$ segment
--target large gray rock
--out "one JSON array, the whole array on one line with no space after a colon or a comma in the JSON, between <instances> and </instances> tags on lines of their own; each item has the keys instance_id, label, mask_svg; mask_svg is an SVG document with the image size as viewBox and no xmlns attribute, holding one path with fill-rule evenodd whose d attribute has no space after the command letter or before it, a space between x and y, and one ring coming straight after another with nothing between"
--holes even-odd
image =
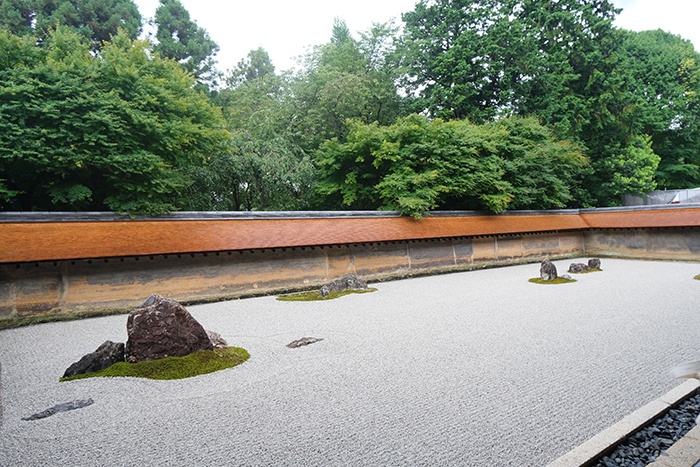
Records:
<instances>
[{"instance_id":1,"label":"large gray rock","mask_svg":"<svg viewBox=\"0 0 700 467\"><path fill-rule=\"evenodd\" d=\"M339 292L347 290L362 289L367 289L367 284L365 281L354 275L347 275L322 286L320 290L320 295L324 297L328 296L333 292Z\"/></svg>"},{"instance_id":2,"label":"large gray rock","mask_svg":"<svg viewBox=\"0 0 700 467\"><path fill-rule=\"evenodd\" d=\"M540 272L540 276L542 280L546 281L553 280L557 278L557 271L556 267L550 260L545 260L541 262Z\"/></svg>"},{"instance_id":3,"label":"large gray rock","mask_svg":"<svg viewBox=\"0 0 700 467\"><path fill-rule=\"evenodd\" d=\"M125 347L124 343L116 343L108 340L98 347L95 352L85 355L79 361L71 364L62 377L71 377L80 374L91 373L103 370L116 363L125 361Z\"/></svg>"},{"instance_id":4,"label":"large gray rock","mask_svg":"<svg viewBox=\"0 0 700 467\"><path fill-rule=\"evenodd\" d=\"M591 258L593 259L589 259L588 264L589 269L596 269L600 268L601 264L601 260L597 258Z\"/></svg>"},{"instance_id":5,"label":"large gray rock","mask_svg":"<svg viewBox=\"0 0 700 467\"><path fill-rule=\"evenodd\" d=\"M207 333L200 323L196 321L186 309L175 300L168 299L153 293L140 307L130 312L127 319L127 328L128 338L125 349L126 362L134 363L146 360L154 360L172 356L184 356L194 352L205 350L212 350L214 347Z\"/></svg>"}]
</instances>

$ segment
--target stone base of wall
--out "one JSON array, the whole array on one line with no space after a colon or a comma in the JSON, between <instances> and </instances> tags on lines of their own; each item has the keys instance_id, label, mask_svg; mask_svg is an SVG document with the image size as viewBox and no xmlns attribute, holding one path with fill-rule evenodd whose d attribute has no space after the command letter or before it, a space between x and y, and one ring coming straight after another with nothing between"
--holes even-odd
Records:
<instances>
[{"instance_id":1,"label":"stone base of wall","mask_svg":"<svg viewBox=\"0 0 700 467\"><path fill-rule=\"evenodd\" d=\"M540 262L544 257L557 258L576 256L584 253L584 232L567 232L392 242L314 247L305 247L209 253L163 255L51 262L0 264L0 321L6 326L31 318L44 319L126 311L140 304L153 292L187 303L217 300L317 287L344 274L353 273L371 281L526 262Z\"/></svg>"},{"instance_id":2,"label":"stone base of wall","mask_svg":"<svg viewBox=\"0 0 700 467\"><path fill-rule=\"evenodd\" d=\"M598 229L584 232L585 251L588 256L612 256L624 258L674 260L691 261L700 261L700 227L681 227L679 228L638 229Z\"/></svg>"}]
</instances>

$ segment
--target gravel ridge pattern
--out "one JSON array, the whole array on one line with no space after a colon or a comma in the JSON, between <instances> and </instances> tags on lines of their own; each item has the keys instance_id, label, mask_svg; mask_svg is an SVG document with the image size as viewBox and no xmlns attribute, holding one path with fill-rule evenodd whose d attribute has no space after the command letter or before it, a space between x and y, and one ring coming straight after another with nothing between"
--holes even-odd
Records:
<instances>
[{"instance_id":1,"label":"gravel ridge pattern","mask_svg":"<svg viewBox=\"0 0 700 467\"><path fill-rule=\"evenodd\" d=\"M204 328L219 332L229 344L248 349L252 358L236 368L184 380L158 381L129 378L94 378L58 383L66 367L107 340L126 342L126 315L53 323L0 331L0 396L3 409L0 424L0 465L147 466L197 465L294 466L450 465L543 466L682 382L669 377L669 367L700 358L697 335L700 324L700 283L692 278L700 271L699 263L603 259L602 272L581 276L577 283L547 286L527 282L539 274L539 263L379 283L378 292L315 302L283 302L264 297L187 307ZM93 399L95 404L32 422L21 419L64 401ZM285 344L308 335L324 339L313 345L291 350ZM554 262L563 271L572 260Z\"/></svg>"}]
</instances>

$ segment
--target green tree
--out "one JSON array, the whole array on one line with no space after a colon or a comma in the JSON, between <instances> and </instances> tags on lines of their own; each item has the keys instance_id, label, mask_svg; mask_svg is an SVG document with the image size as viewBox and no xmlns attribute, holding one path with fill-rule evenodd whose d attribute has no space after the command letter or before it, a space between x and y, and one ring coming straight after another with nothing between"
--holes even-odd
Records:
<instances>
[{"instance_id":1,"label":"green tree","mask_svg":"<svg viewBox=\"0 0 700 467\"><path fill-rule=\"evenodd\" d=\"M248 53L247 57L240 61L237 65L230 73L226 79L226 83L229 88L234 88L245 82L249 82L253 80L275 75L275 68L266 50L261 47L253 50Z\"/></svg>"},{"instance_id":2,"label":"green tree","mask_svg":"<svg viewBox=\"0 0 700 467\"><path fill-rule=\"evenodd\" d=\"M111 43L105 43L99 57L90 53L89 43L69 30L60 28L48 35L40 48L32 38L19 38L7 33L0 34L0 48L3 58L0 74L0 171L4 179L2 208L10 210L109 210L124 212L153 214L176 209L181 202L180 195L191 182L188 172L192 166L201 165L208 154L220 152L227 147L229 137L219 111L210 105L206 97L193 88L194 80L177 65L152 55L146 41L133 41L124 34L117 35Z\"/></svg>"},{"instance_id":3,"label":"green tree","mask_svg":"<svg viewBox=\"0 0 700 467\"><path fill-rule=\"evenodd\" d=\"M251 50L225 80L230 85L218 93L215 102L223 108L224 116L232 135L230 150L216 155L210 159L207 165L193 172L195 182L189 191L187 208L199 210L293 210L306 208L314 176L314 169L309 157L293 140L289 129L291 113L288 108L288 90L286 78L277 75L266 51L262 49Z\"/></svg>"},{"instance_id":4,"label":"green tree","mask_svg":"<svg viewBox=\"0 0 700 467\"><path fill-rule=\"evenodd\" d=\"M36 14L36 6L33 1L23 0L3 0L0 4L0 28L4 29L16 35L29 35L34 33L33 24Z\"/></svg>"},{"instance_id":5,"label":"green tree","mask_svg":"<svg viewBox=\"0 0 700 467\"><path fill-rule=\"evenodd\" d=\"M306 57L305 66L295 77L291 85L293 104L292 128L299 145L307 151L313 151L325 140L335 138L342 140L348 133L347 119L357 119L366 123L377 122L384 124L392 123L401 112L401 102L395 84L398 71L390 67L386 57L394 51L390 37L395 30L389 27L375 26L359 42L353 39L343 21L335 20L331 42L318 47ZM384 47L371 47L378 44Z\"/></svg>"},{"instance_id":6,"label":"green tree","mask_svg":"<svg viewBox=\"0 0 700 467\"><path fill-rule=\"evenodd\" d=\"M670 188L688 188L700 186L700 56L690 41L661 30L638 32L624 31L624 42L620 52L622 63L621 67L630 80L630 91L635 99L632 113L635 126L638 131L651 137L653 151L661 157L656 177L659 186Z\"/></svg>"},{"instance_id":7,"label":"green tree","mask_svg":"<svg viewBox=\"0 0 700 467\"><path fill-rule=\"evenodd\" d=\"M564 206L573 199L572 182L587 163L576 144L557 140L553 134L533 119L506 118L494 123L476 125L464 120L444 121L440 119L428 120L423 116L413 115L400 119L391 126L353 122L346 142L326 141L315 155L319 169L317 191L332 205L338 205L353 209L393 209L418 217L430 209L484 209L499 212L509 209L546 209Z\"/></svg>"},{"instance_id":8,"label":"green tree","mask_svg":"<svg viewBox=\"0 0 700 467\"><path fill-rule=\"evenodd\" d=\"M494 0L423 0L417 3L414 10L403 15L405 26L402 42L402 52L407 73L403 83L410 91L419 95L417 111L427 110L430 114L441 118L452 119L468 118L477 122L488 120L510 105L513 82L509 83L503 80L530 79L526 69L521 70L520 60L530 58L526 46L524 27L518 19L513 17L514 2ZM511 67L504 69L511 62Z\"/></svg>"},{"instance_id":9,"label":"green tree","mask_svg":"<svg viewBox=\"0 0 700 467\"><path fill-rule=\"evenodd\" d=\"M645 164L633 172L644 178L654 164L654 157L627 157L637 151L643 133L633 123L634 98L629 91L632 85L622 66L618 52L623 39L612 23L618 12L609 0L563 0L555 2L535 0L424 0L417 4L415 10L404 15L406 26L403 37L407 88L420 96L416 110L445 118L468 118L476 122L487 122L510 115L534 116L553 129L559 138L577 141L589 156L591 164L577 188L578 203L588 205L613 205L622 202L620 193L636 191L639 186L650 186L647 179L618 178L608 170L619 165L615 161L624 155L627 163ZM627 180L627 189L620 184Z\"/></svg>"},{"instance_id":10,"label":"green tree","mask_svg":"<svg viewBox=\"0 0 700 467\"><path fill-rule=\"evenodd\" d=\"M36 34L42 41L50 31L58 25L71 28L76 32L91 42L91 47L93 51L99 50L104 42L110 41L112 36L116 36L119 31L123 30L130 38L134 39L141 33L142 18L133 0L4 0L0 5L0 27L4 28L17 35Z\"/></svg>"},{"instance_id":11,"label":"green tree","mask_svg":"<svg viewBox=\"0 0 700 467\"><path fill-rule=\"evenodd\" d=\"M609 178L606 183L599 186L600 196L609 199L621 199L624 194L643 194L655 190L657 186L655 179L656 172L661 158L652 150L652 142L650 136L635 136L627 146L621 147L609 157L597 161L599 174L606 174Z\"/></svg>"},{"instance_id":12,"label":"green tree","mask_svg":"<svg viewBox=\"0 0 700 467\"><path fill-rule=\"evenodd\" d=\"M155 13L154 24L157 28L156 35L156 43L153 47L154 51L158 52L162 57L172 59L178 62L202 84L212 84L217 78L214 55L218 52L219 48L215 41L210 38L206 30L198 26L196 22L191 20L189 12L179 0L160 0L160 4Z\"/></svg>"}]
</instances>

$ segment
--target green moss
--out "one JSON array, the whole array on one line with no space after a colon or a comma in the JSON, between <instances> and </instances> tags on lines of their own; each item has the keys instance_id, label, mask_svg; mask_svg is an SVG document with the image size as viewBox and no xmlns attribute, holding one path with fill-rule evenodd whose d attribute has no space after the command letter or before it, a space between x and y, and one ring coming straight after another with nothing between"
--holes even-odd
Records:
<instances>
[{"instance_id":1,"label":"green moss","mask_svg":"<svg viewBox=\"0 0 700 467\"><path fill-rule=\"evenodd\" d=\"M567 279L562 277L558 277L555 279L546 281L541 279L542 278L533 278L529 279L529 283L530 282L538 284L564 284L576 282L576 280L574 279Z\"/></svg>"},{"instance_id":2,"label":"green moss","mask_svg":"<svg viewBox=\"0 0 700 467\"><path fill-rule=\"evenodd\" d=\"M164 380L181 379L209 373L234 367L246 361L251 356L245 349L234 347L197 352L181 357L169 357L157 360L145 361L135 363L119 362L102 371L74 376L60 379L60 381L68 381L93 377L132 377Z\"/></svg>"},{"instance_id":3,"label":"green moss","mask_svg":"<svg viewBox=\"0 0 700 467\"><path fill-rule=\"evenodd\" d=\"M602 272L602 269L598 268L594 268L592 269L586 270L576 273L569 271L568 272L572 274L586 274L596 272Z\"/></svg>"},{"instance_id":4,"label":"green moss","mask_svg":"<svg viewBox=\"0 0 700 467\"><path fill-rule=\"evenodd\" d=\"M696 276L693 278L696 280L700 280L700 274Z\"/></svg>"},{"instance_id":5,"label":"green moss","mask_svg":"<svg viewBox=\"0 0 700 467\"><path fill-rule=\"evenodd\" d=\"M354 289L331 293L326 297L321 297L319 290L286 295L278 296L276 300L283 301L307 301L330 300L350 294L360 294L374 292L378 290L375 288L369 288L365 289Z\"/></svg>"}]
</instances>

